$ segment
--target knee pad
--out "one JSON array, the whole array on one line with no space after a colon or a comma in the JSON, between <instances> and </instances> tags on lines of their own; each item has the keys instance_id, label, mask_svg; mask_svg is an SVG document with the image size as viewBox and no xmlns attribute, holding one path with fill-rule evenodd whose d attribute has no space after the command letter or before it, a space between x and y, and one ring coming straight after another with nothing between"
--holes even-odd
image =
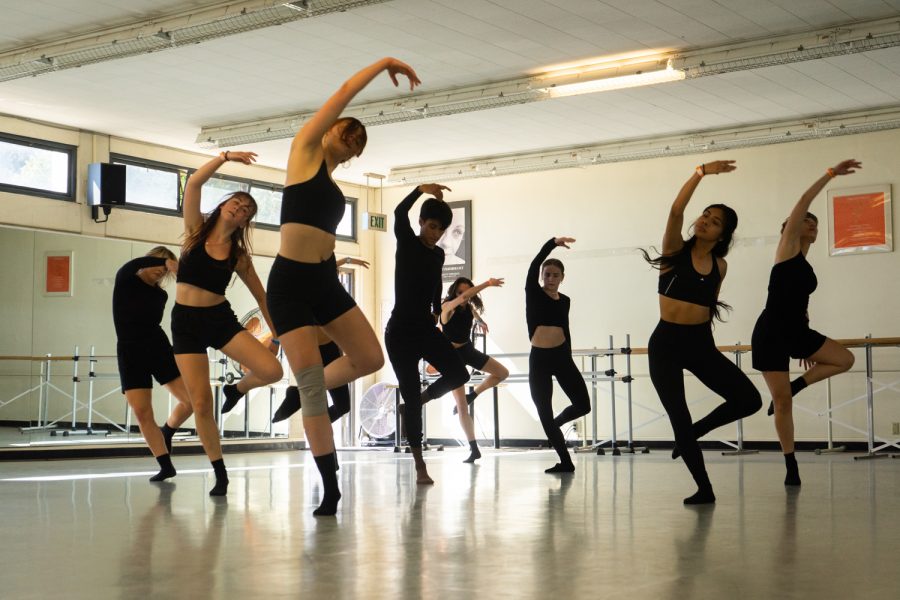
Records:
<instances>
[{"instance_id":1,"label":"knee pad","mask_svg":"<svg viewBox=\"0 0 900 600\"><path fill-rule=\"evenodd\" d=\"M295 374L302 407L302 415L306 417L310 417L322 415L327 413L327 401L324 377L324 367L321 365L316 365L297 371Z\"/></svg>"}]
</instances>

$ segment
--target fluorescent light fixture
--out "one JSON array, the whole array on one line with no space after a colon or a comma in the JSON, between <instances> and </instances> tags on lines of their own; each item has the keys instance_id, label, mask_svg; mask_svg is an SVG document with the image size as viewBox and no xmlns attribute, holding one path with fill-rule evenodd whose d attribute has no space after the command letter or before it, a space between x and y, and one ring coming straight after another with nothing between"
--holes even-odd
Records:
<instances>
[{"instance_id":1,"label":"fluorescent light fixture","mask_svg":"<svg viewBox=\"0 0 900 600\"><path fill-rule=\"evenodd\" d=\"M670 62L665 69L619 76L616 76L560 85L547 88L549 95L553 98L567 97L576 95L610 91L683 80L687 77L684 71L672 68Z\"/></svg>"}]
</instances>

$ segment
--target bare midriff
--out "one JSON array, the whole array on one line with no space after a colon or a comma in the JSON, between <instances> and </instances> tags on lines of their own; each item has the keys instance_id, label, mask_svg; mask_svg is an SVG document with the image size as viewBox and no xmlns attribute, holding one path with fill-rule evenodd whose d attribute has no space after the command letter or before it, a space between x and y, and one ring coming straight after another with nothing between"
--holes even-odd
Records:
<instances>
[{"instance_id":1,"label":"bare midriff","mask_svg":"<svg viewBox=\"0 0 900 600\"><path fill-rule=\"evenodd\" d=\"M287 259L302 263L320 263L330 258L334 253L336 242L336 236L318 228L309 225L298 223L286 223L281 225L281 242L279 250L279 254Z\"/></svg>"},{"instance_id":2,"label":"bare midriff","mask_svg":"<svg viewBox=\"0 0 900 600\"><path fill-rule=\"evenodd\" d=\"M558 326L542 325L538 325L531 339L531 345L538 348L542 348L546 349L553 348L563 345L566 341L565 334L563 328Z\"/></svg>"},{"instance_id":3,"label":"bare midriff","mask_svg":"<svg viewBox=\"0 0 900 600\"><path fill-rule=\"evenodd\" d=\"M707 323L710 319L710 309L709 307L667 297L659 294L660 312L661 320L672 323L684 325L693 325Z\"/></svg>"},{"instance_id":4,"label":"bare midriff","mask_svg":"<svg viewBox=\"0 0 900 600\"><path fill-rule=\"evenodd\" d=\"M208 307L217 305L223 303L226 299L224 295L217 294L196 286L182 282L177 284L176 289L176 302L184 306L203 307Z\"/></svg>"}]
</instances>

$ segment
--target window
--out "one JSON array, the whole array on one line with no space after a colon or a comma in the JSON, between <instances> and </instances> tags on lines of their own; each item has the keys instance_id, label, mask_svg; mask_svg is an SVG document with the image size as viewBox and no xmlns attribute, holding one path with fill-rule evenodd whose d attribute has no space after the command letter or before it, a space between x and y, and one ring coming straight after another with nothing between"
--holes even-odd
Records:
<instances>
[{"instance_id":1,"label":"window","mask_svg":"<svg viewBox=\"0 0 900 600\"><path fill-rule=\"evenodd\" d=\"M0 133L0 190L10 192L73 201L75 193L75 146Z\"/></svg>"},{"instance_id":2,"label":"window","mask_svg":"<svg viewBox=\"0 0 900 600\"><path fill-rule=\"evenodd\" d=\"M143 209L148 208L159 212L178 213L186 170L175 166L136 158L112 155L110 159L114 164L126 164L126 207L138 208Z\"/></svg>"},{"instance_id":3,"label":"window","mask_svg":"<svg viewBox=\"0 0 900 600\"><path fill-rule=\"evenodd\" d=\"M257 203L258 208L254 223L265 228L272 228L277 229L280 225L280 212L282 200L282 186L270 185L259 182L252 182L250 192Z\"/></svg>"},{"instance_id":4,"label":"window","mask_svg":"<svg viewBox=\"0 0 900 600\"><path fill-rule=\"evenodd\" d=\"M356 218L356 211L357 199L344 197L346 201L344 215L338 225L336 232L337 238L348 241L357 241Z\"/></svg>"}]
</instances>

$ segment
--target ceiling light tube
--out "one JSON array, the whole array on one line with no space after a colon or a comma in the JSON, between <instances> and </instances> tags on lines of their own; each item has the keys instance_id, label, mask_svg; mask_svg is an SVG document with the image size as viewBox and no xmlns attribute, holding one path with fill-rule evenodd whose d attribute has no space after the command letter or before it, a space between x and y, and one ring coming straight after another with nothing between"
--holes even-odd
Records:
<instances>
[{"instance_id":1,"label":"ceiling light tube","mask_svg":"<svg viewBox=\"0 0 900 600\"><path fill-rule=\"evenodd\" d=\"M584 94L616 90L683 80L685 79L685 71L674 69L669 63L665 69L596 79L567 84L550 86L546 89L552 98L558 98Z\"/></svg>"}]
</instances>

